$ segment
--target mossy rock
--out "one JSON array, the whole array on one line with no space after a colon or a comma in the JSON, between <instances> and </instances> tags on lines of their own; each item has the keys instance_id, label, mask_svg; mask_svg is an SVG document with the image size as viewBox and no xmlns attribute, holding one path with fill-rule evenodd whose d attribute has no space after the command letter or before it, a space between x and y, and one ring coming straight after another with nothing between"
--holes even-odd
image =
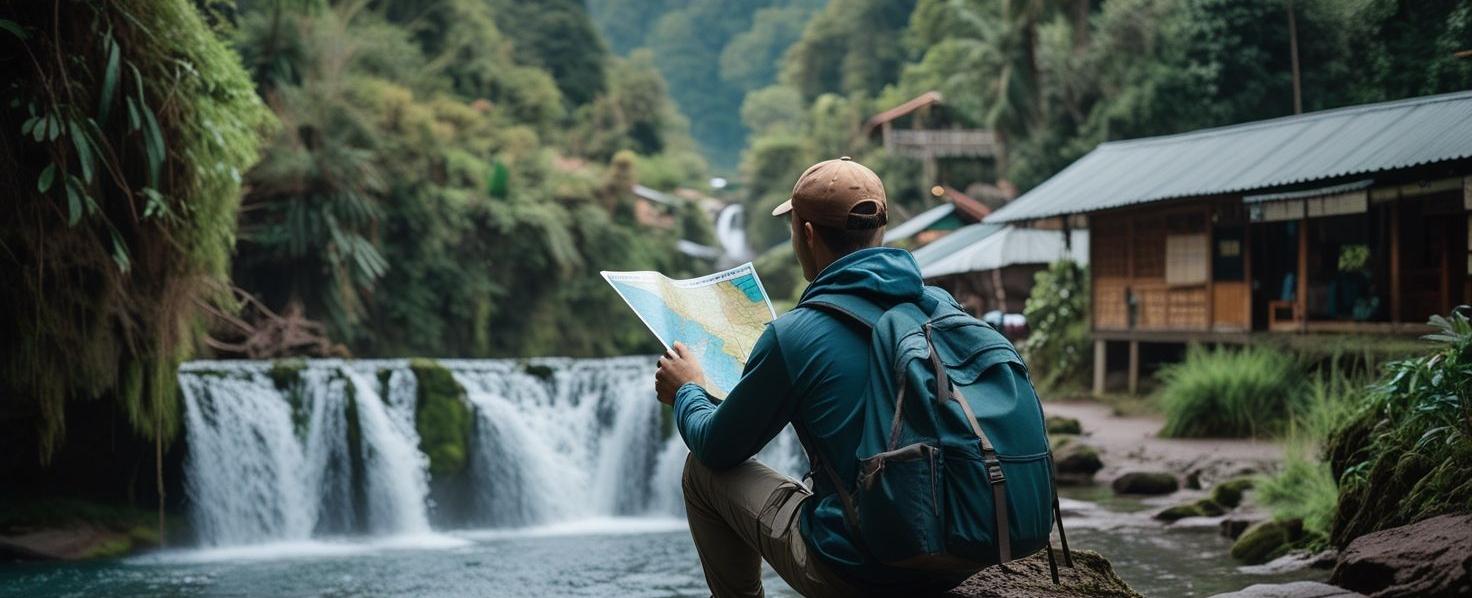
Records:
<instances>
[{"instance_id":1,"label":"mossy rock","mask_svg":"<svg viewBox=\"0 0 1472 598\"><path fill-rule=\"evenodd\" d=\"M1174 506L1157 513L1154 518L1161 521L1172 522L1191 517L1216 517L1226 513L1227 509L1210 498Z\"/></svg>"},{"instance_id":2,"label":"mossy rock","mask_svg":"<svg viewBox=\"0 0 1472 598\"><path fill-rule=\"evenodd\" d=\"M295 382L299 380L300 374L307 366L306 360L301 358L287 358L274 360L267 374L277 389L284 391L289 390Z\"/></svg>"},{"instance_id":3,"label":"mossy rock","mask_svg":"<svg viewBox=\"0 0 1472 598\"><path fill-rule=\"evenodd\" d=\"M1129 472L1114 480L1111 486L1117 494L1162 495L1173 493L1179 489L1179 483L1174 474L1166 472Z\"/></svg>"},{"instance_id":4,"label":"mossy rock","mask_svg":"<svg viewBox=\"0 0 1472 598\"><path fill-rule=\"evenodd\" d=\"M1211 500L1220 505L1229 509L1235 508L1241 504L1244 493L1254 487L1254 479L1249 477L1240 477L1220 483L1213 487L1211 491Z\"/></svg>"},{"instance_id":5,"label":"mossy rock","mask_svg":"<svg viewBox=\"0 0 1472 598\"><path fill-rule=\"evenodd\" d=\"M1260 522L1249 527L1237 538L1230 550L1230 555L1235 559L1249 565L1263 564L1291 550L1303 536L1303 525L1300 519L1273 519Z\"/></svg>"},{"instance_id":6,"label":"mossy rock","mask_svg":"<svg viewBox=\"0 0 1472 598\"><path fill-rule=\"evenodd\" d=\"M1054 453L1055 470L1060 474L1069 474L1091 476L1103 468L1103 464L1096 449L1090 446L1079 443L1070 443Z\"/></svg>"},{"instance_id":7,"label":"mossy rock","mask_svg":"<svg viewBox=\"0 0 1472 598\"><path fill-rule=\"evenodd\" d=\"M1049 435L1049 445L1055 454L1063 448L1075 442L1077 437L1072 435Z\"/></svg>"},{"instance_id":8,"label":"mossy rock","mask_svg":"<svg viewBox=\"0 0 1472 598\"><path fill-rule=\"evenodd\" d=\"M427 359L416 359L411 361L410 367L417 380L416 427L420 437L420 448L429 458L431 475L436 478L451 477L463 471L466 465L473 422L465 393L449 371L435 361Z\"/></svg>"},{"instance_id":9,"label":"mossy rock","mask_svg":"<svg viewBox=\"0 0 1472 598\"><path fill-rule=\"evenodd\" d=\"M1045 422L1046 432L1050 434L1071 435L1078 435L1082 433L1082 429L1081 424L1078 419L1074 418L1059 416L1047 416Z\"/></svg>"},{"instance_id":10,"label":"mossy rock","mask_svg":"<svg viewBox=\"0 0 1472 598\"><path fill-rule=\"evenodd\" d=\"M527 363L524 362L522 367L525 372L530 375L537 378L545 383L553 380L555 373L554 369L546 365Z\"/></svg>"}]
</instances>

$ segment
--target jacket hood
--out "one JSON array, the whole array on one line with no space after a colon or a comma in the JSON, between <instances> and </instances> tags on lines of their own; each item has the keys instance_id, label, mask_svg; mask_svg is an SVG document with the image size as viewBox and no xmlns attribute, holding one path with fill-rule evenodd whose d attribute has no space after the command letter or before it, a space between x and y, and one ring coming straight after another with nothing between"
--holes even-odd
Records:
<instances>
[{"instance_id":1,"label":"jacket hood","mask_svg":"<svg viewBox=\"0 0 1472 598\"><path fill-rule=\"evenodd\" d=\"M923 293L923 283L917 262L908 251L896 248L876 247L861 250L842 257L825 268L812 282L804 292L799 303L815 295L833 293L859 296L881 305L890 305L902 302L919 300Z\"/></svg>"}]
</instances>

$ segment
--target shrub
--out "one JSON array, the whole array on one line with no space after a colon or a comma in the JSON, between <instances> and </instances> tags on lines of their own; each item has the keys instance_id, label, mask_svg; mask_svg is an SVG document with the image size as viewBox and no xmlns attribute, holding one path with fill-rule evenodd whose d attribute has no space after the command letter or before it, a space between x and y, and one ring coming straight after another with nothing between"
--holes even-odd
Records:
<instances>
[{"instance_id":1,"label":"shrub","mask_svg":"<svg viewBox=\"0 0 1472 598\"><path fill-rule=\"evenodd\" d=\"M1157 375L1162 384L1159 399L1167 420L1161 435L1169 437L1242 437L1271 435L1281 431L1304 389L1303 376L1294 358L1278 351L1261 347L1204 349L1193 346L1183 362L1163 367Z\"/></svg>"},{"instance_id":2,"label":"shrub","mask_svg":"<svg viewBox=\"0 0 1472 598\"><path fill-rule=\"evenodd\" d=\"M1328 449L1332 471L1340 486L1339 503L1331 528L1331 542L1341 548L1360 535L1417 522L1440 514L1472 511L1472 402L1467 397L1472 388L1472 323L1467 316L1468 307L1462 306L1449 317L1433 316L1429 324L1439 331L1424 338L1441 344L1427 355L1388 364L1380 381L1369 388L1367 401L1331 437Z\"/></svg>"},{"instance_id":3,"label":"shrub","mask_svg":"<svg viewBox=\"0 0 1472 598\"><path fill-rule=\"evenodd\" d=\"M1030 367L1036 373L1037 383L1043 389L1079 388L1086 384L1092 372L1090 360L1089 279L1087 268L1069 260L1059 260L1035 275L1035 283L1023 310L1031 332L1021 348Z\"/></svg>"}]
</instances>

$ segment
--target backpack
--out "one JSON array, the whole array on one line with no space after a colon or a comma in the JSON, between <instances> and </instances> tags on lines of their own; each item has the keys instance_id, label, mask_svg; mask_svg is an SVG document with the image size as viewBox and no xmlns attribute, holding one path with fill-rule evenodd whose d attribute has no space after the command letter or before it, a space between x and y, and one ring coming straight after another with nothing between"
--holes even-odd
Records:
<instances>
[{"instance_id":1,"label":"backpack","mask_svg":"<svg viewBox=\"0 0 1472 598\"><path fill-rule=\"evenodd\" d=\"M967 575L983 568L1031 555L1046 547L1054 584L1059 578L1049 538L1056 521L1067 567L1072 566L1053 477L1053 461L1039 399L1028 378L1025 364L1010 342L995 329L962 311L946 292L927 286L921 301L884 307L850 294L821 294L804 299L797 307L817 309L861 325L870 331L871 383L861 409L864 427L855 457L859 465L857 479L844 480L820 458L804 427L795 426L808 455L812 474L821 471L840 498L851 538L875 559L890 566Z\"/></svg>"}]
</instances>

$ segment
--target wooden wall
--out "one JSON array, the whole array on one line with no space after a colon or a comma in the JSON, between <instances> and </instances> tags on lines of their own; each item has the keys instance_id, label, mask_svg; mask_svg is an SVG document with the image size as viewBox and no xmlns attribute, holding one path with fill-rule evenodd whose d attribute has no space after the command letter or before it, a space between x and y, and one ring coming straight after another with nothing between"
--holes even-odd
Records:
<instances>
[{"instance_id":1,"label":"wooden wall","mask_svg":"<svg viewBox=\"0 0 1472 598\"><path fill-rule=\"evenodd\" d=\"M1196 200L1176 206L1153 205L1145 208L1093 214L1090 221L1094 329L1102 330L1183 331L1244 330L1250 326L1249 293L1246 281L1213 281L1211 270L1213 251L1212 225L1216 200ZM1128 301L1133 296L1133 311Z\"/></svg>"}]
</instances>

